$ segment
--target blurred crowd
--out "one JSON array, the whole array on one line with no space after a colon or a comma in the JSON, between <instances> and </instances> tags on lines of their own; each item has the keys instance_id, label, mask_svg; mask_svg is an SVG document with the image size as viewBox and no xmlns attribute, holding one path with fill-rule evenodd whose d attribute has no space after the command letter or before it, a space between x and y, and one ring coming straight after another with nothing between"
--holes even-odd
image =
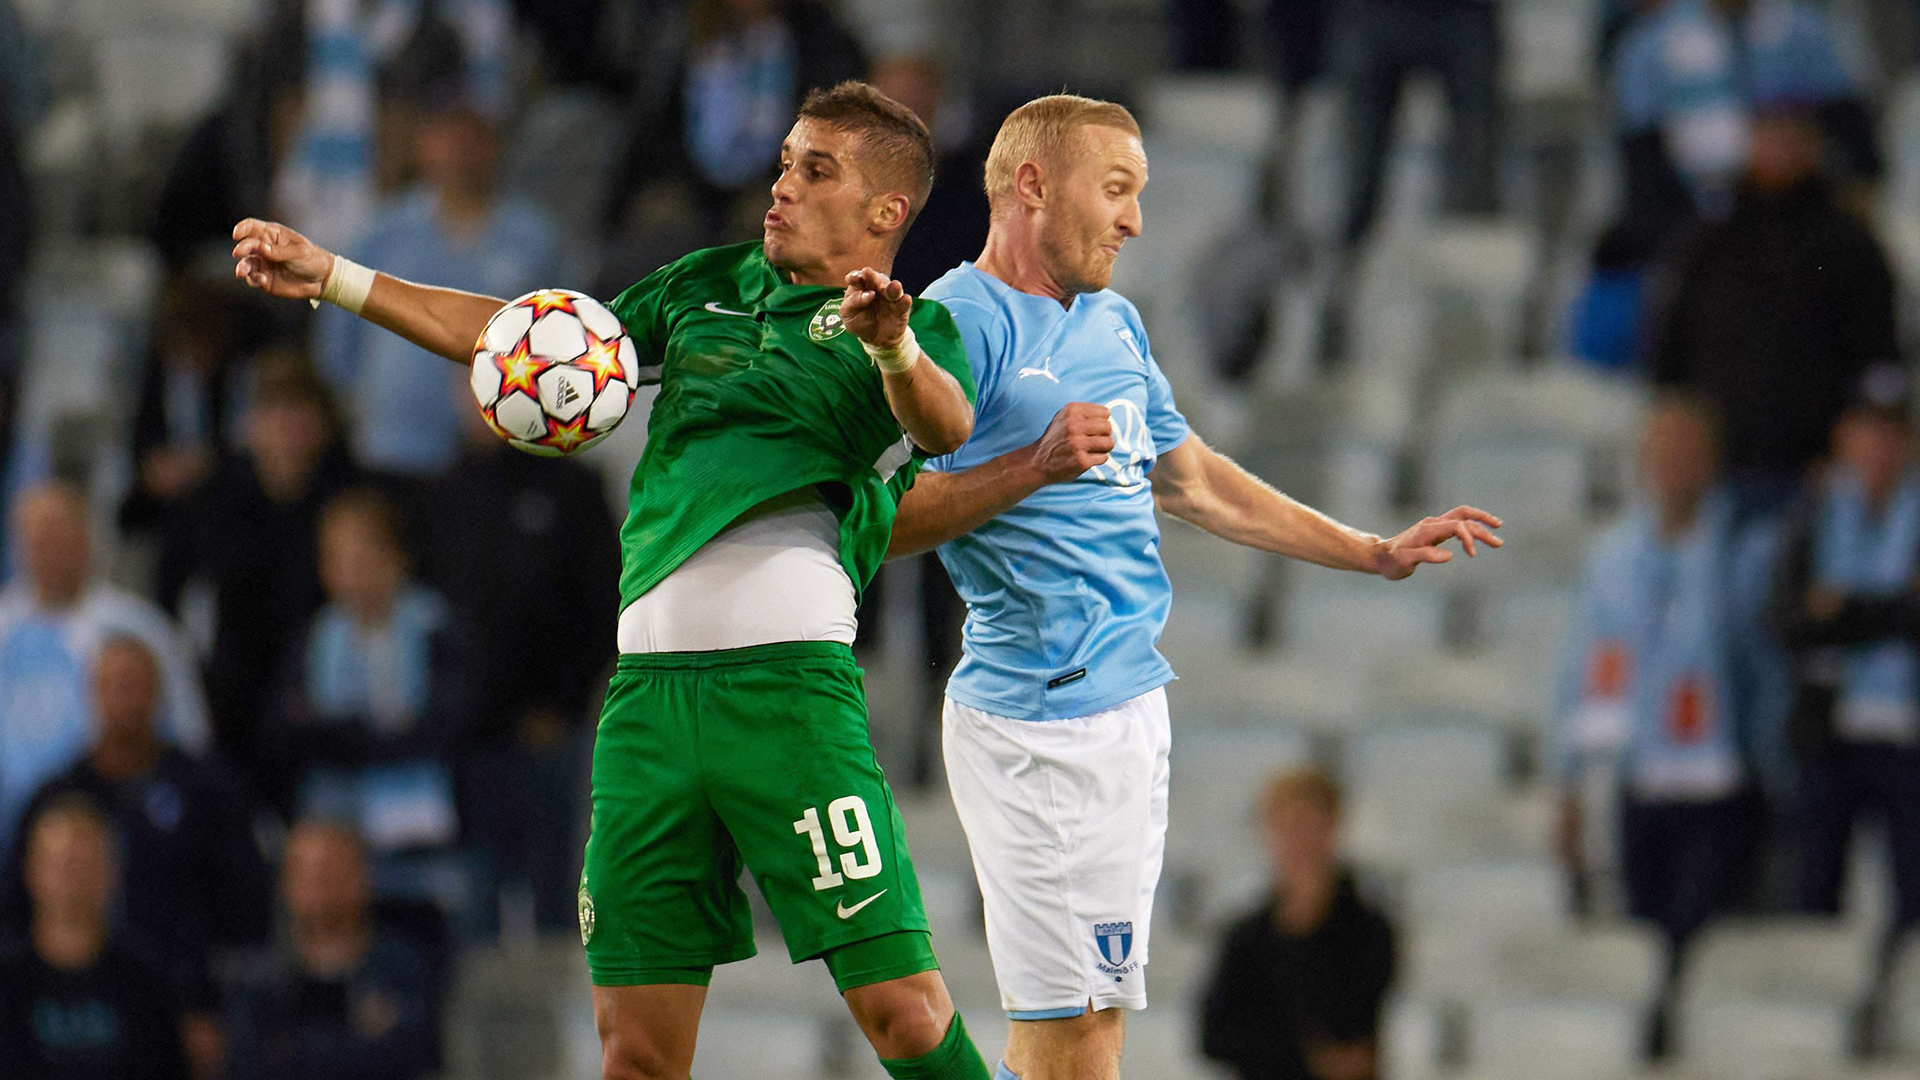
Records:
<instances>
[{"instance_id":1,"label":"blurred crowd","mask_svg":"<svg viewBox=\"0 0 1920 1080\"><path fill-rule=\"evenodd\" d=\"M108 520L58 445L17 436L25 280L34 238L20 142L44 111L33 36L0 4L0 441L7 495L6 584L0 595L0 939L0 1059L43 1063L32 1075L418 1077L439 1067L439 1017L460 943L571 927L593 718L614 651L617 510L596 470L512 452L480 424L460 371L336 311L251 300L231 280L230 227L245 215L271 216L388 273L505 296L562 283L605 296L692 247L755 236L780 142L807 88L865 76L929 120L942 153L935 189L895 268L913 292L978 251L987 225L979 178L996 108L1030 88L958 68L951 51L861 33L820 0L271 0L235 46L227 96L169 148L140 222L163 270L144 336L125 494ZM1919 4L1863 2L1872 35L1811 0L1604 0L1593 5L1619 194L1564 323L1568 352L1658 390L1644 429L1639 498L1591 549L1547 757L1565 796L1559 847L1584 909L1658 923L1678 965L1703 924L1734 911L1838 912L1854 830L1877 818L1892 852L1893 937L1920 920L1920 498L1896 289L1875 221L1884 89L1914 64ZM1331 86L1345 100L1349 190L1332 264L1344 281L1378 220L1402 84L1437 76L1449 108L1442 203L1454 215L1501 213L1503 6L1498 0L1168 0L1172 69L1268 71L1286 99ZM1229 929L1205 1010L1205 1047L1247 1079L1365 1080L1376 1073L1375 1032L1395 963L1391 929L1338 856L1339 791L1323 775L1282 775L1260 798L1275 870L1274 896ZM922 668L938 680L957 658L957 600L930 558L917 574ZM1272 327L1245 325L1210 358L1225 382L1248 379ZM1345 353L1346 287L1333 288L1321 352L1332 365ZM1272 183L1258 230L1286 234L1289 202ZM866 639L899 604L877 589L861 622ZM913 770L935 775L929 739Z\"/></svg>"}]
</instances>

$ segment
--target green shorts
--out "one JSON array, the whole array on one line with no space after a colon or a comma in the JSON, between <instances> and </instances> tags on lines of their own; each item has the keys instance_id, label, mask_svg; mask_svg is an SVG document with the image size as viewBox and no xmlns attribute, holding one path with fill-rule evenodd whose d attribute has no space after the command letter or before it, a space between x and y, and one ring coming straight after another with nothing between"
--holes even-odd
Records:
<instances>
[{"instance_id":1,"label":"green shorts","mask_svg":"<svg viewBox=\"0 0 1920 1080\"><path fill-rule=\"evenodd\" d=\"M625 654L620 657L599 724L592 769L592 821L579 897L581 929L594 984L611 986L700 981L701 970L755 955L750 909L738 880L743 866L754 874L796 963L869 939L906 932L921 971L934 967L925 937L928 927L899 812L869 742L862 675L847 646L828 642L794 642L702 653ZM869 948L860 965L874 981L914 973L874 959Z\"/></svg>"}]
</instances>

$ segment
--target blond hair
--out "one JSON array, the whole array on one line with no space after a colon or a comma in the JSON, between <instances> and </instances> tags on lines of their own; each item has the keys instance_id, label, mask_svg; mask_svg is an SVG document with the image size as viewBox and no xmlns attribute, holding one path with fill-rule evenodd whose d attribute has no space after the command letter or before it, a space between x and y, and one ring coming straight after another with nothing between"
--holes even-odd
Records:
<instances>
[{"instance_id":1,"label":"blond hair","mask_svg":"<svg viewBox=\"0 0 1920 1080\"><path fill-rule=\"evenodd\" d=\"M1317 807L1333 818L1339 818L1342 804L1342 794L1338 783L1320 769L1310 766L1300 766L1279 771L1270 777L1263 787L1259 803L1262 816L1269 820L1286 807L1298 802L1304 802Z\"/></svg>"},{"instance_id":2,"label":"blond hair","mask_svg":"<svg viewBox=\"0 0 1920 1080\"><path fill-rule=\"evenodd\" d=\"M1044 168L1056 168L1071 152L1080 127L1109 126L1139 138L1140 128L1131 113L1119 104L1068 94L1040 97L1015 109L1004 121L992 145L985 167L985 189L991 207L997 212L1013 194L1016 173L1021 163L1032 161Z\"/></svg>"}]
</instances>

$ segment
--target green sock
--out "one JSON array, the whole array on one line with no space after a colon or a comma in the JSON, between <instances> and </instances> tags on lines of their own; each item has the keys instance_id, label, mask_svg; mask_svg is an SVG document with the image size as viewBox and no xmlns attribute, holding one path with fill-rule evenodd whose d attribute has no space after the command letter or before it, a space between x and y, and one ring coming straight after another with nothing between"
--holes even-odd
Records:
<instances>
[{"instance_id":1,"label":"green sock","mask_svg":"<svg viewBox=\"0 0 1920 1080\"><path fill-rule=\"evenodd\" d=\"M967 1034L961 1017L956 1011L945 1037L935 1049L924 1055L908 1059L880 1059L881 1065L893 1080L990 1080L991 1074L979 1052Z\"/></svg>"}]
</instances>

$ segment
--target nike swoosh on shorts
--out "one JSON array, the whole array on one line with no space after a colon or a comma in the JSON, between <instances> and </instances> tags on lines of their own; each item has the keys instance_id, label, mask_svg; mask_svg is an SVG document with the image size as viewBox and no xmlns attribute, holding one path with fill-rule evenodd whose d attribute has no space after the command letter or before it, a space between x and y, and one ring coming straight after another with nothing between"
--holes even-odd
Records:
<instances>
[{"instance_id":1,"label":"nike swoosh on shorts","mask_svg":"<svg viewBox=\"0 0 1920 1080\"><path fill-rule=\"evenodd\" d=\"M887 893L889 889L884 889L848 908L843 901L836 905L836 914L841 919L847 919Z\"/></svg>"}]
</instances>

